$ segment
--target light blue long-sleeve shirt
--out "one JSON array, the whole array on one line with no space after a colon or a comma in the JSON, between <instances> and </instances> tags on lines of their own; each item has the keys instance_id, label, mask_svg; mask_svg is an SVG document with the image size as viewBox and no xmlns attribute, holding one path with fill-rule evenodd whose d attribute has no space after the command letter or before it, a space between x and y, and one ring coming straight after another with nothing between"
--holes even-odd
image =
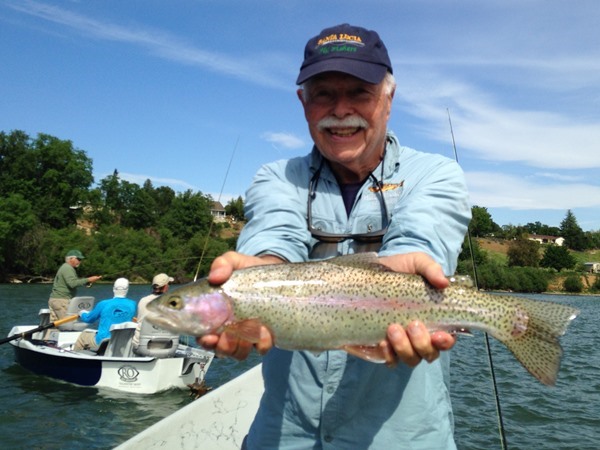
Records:
<instances>
[{"instance_id":1,"label":"light blue long-sleeve shirt","mask_svg":"<svg viewBox=\"0 0 600 450\"><path fill-rule=\"evenodd\" d=\"M87 323L92 323L99 320L98 330L95 337L96 343L100 344L103 339L110 338L110 328L113 324L117 324L130 321L134 318L137 308L137 303L133 300L121 297L100 301L90 312L81 313L80 319Z\"/></svg>"},{"instance_id":2,"label":"light blue long-sleeve shirt","mask_svg":"<svg viewBox=\"0 0 600 450\"><path fill-rule=\"evenodd\" d=\"M309 352L287 351L274 348L263 359L265 392L247 439L248 449L361 449L365 448L438 449L454 449L452 411L447 383L448 359L446 355L430 364L423 362L413 369L401 364L393 369L352 357L341 351L330 351L315 355ZM383 176L383 188L390 224L379 250L381 256L412 252L425 252L441 264L447 274L453 274L470 217L470 209L464 177L459 165L447 158L399 146L395 136L389 132L385 160L373 173L379 181ZM369 250L352 241L335 244L319 244L309 233L307 225L307 203L309 182L323 159L314 148L312 153L304 157L268 164L260 169L247 193L245 207L248 221L238 240L238 252L252 255L273 254L292 262ZM313 227L335 233L362 233L381 229L384 221L379 196L369 180L360 188L349 217L345 209L338 184L328 165L324 163L312 205Z\"/></svg>"}]
</instances>

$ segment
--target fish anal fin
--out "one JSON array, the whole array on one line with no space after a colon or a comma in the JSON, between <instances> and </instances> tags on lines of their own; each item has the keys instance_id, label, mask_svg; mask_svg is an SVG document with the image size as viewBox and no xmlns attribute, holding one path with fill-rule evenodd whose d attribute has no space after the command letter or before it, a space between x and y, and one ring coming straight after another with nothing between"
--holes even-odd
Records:
<instances>
[{"instance_id":1,"label":"fish anal fin","mask_svg":"<svg viewBox=\"0 0 600 450\"><path fill-rule=\"evenodd\" d=\"M237 336L241 339L254 343L258 343L260 339L260 334L262 323L258 319L252 318L254 319L248 319L231 323L225 326L224 331L232 334Z\"/></svg>"},{"instance_id":2,"label":"fish anal fin","mask_svg":"<svg viewBox=\"0 0 600 450\"><path fill-rule=\"evenodd\" d=\"M367 346L355 345L353 346L345 346L341 349L352 355L359 358L370 362L377 363L386 363L385 354L383 350L379 345L375 346Z\"/></svg>"}]
</instances>

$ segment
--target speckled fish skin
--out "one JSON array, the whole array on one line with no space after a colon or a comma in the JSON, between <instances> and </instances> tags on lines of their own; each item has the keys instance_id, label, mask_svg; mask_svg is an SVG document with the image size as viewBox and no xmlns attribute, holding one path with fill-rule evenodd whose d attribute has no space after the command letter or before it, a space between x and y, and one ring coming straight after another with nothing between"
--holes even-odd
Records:
<instances>
[{"instance_id":1,"label":"speckled fish skin","mask_svg":"<svg viewBox=\"0 0 600 450\"><path fill-rule=\"evenodd\" d=\"M247 320L256 319L271 330L277 347L284 349L320 351L360 346L375 346L385 338L388 325L395 323L405 326L414 320L420 320L431 330L454 331L464 329L485 331L506 345L530 373L547 385L555 384L562 354L558 338L565 333L568 325L578 314L577 310L565 305L511 296L492 295L475 290L464 277L450 277L451 286L443 290L434 289L419 276L393 272L377 263L376 254L359 254L315 262L261 266L235 271L227 282L219 286L212 286L204 279L176 289L154 300L148 307L151 313L147 318L156 325L184 334L199 336L222 331Z\"/></svg>"}]
</instances>

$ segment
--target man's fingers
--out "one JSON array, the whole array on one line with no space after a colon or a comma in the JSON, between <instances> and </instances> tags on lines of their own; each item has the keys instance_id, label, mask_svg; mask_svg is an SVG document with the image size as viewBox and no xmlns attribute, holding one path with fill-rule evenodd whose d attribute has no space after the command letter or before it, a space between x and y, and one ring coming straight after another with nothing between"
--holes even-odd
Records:
<instances>
[{"instance_id":1,"label":"man's fingers","mask_svg":"<svg viewBox=\"0 0 600 450\"><path fill-rule=\"evenodd\" d=\"M428 330L422 322L418 321L414 321L407 327L407 334L416 353L423 359L429 362L431 362L439 357L439 350L432 345L431 338Z\"/></svg>"},{"instance_id":2,"label":"man's fingers","mask_svg":"<svg viewBox=\"0 0 600 450\"><path fill-rule=\"evenodd\" d=\"M456 336L446 332L438 331L431 334L431 341L433 346L439 350L442 351L450 350L456 343Z\"/></svg>"},{"instance_id":3,"label":"man's fingers","mask_svg":"<svg viewBox=\"0 0 600 450\"><path fill-rule=\"evenodd\" d=\"M423 359L429 362L433 361L439 357L441 351L452 349L456 341L455 337L445 332L440 331L430 334L426 326L421 321L414 321L405 329L397 324L390 325L388 329L388 342L382 342L381 345L387 365L393 365L399 360L411 367L416 366Z\"/></svg>"},{"instance_id":4,"label":"man's fingers","mask_svg":"<svg viewBox=\"0 0 600 450\"><path fill-rule=\"evenodd\" d=\"M388 337L391 348L394 352L399 360L411 367L416 366L421 360L421 358L415 350L407 333L402 327L396 324L392 324L388 329Z\"/></svg>"},{"instance_id":5,"label":"man's fingers","mask_svg":"<svg viewBox=\"0 0 600 450\"><path fill-rule=\"evenodd\" d=\"M272 335L266 327L262 326L260 332L260 337L259 341L256 345L256 348L259 354L263 355L267 353L271 349L273 345Z\"/></svg>"},{"instance_id":6,"label":"man's fingers","mask_svg":"<svg viewBox=\"0 0 600 450\"><path fill-rule=\"evenodd\" d=\"M205 349L208 350L213 350L215 349L217 345L219 340L219 336L217 335L207 335L200 337L196 338L196 342Z\"/></svg>"}]
</instances>

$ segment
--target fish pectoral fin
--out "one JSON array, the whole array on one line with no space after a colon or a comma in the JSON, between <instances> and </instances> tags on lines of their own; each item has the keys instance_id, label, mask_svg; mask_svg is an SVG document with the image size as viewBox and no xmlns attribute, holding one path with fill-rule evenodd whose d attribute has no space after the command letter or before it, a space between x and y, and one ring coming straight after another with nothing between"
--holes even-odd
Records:
<instances>
[{"instance_id":1,"label":"fish pectoral fin","mask_svg":"<svg viewBox=\"0 0 600 450\"><path fill-rule=\"evenodd\" d=\"M356 345L354 346L344 346L342 349L351 355L370 362L377 363L386 363L385 354L380 345L372 346Z\"/></svg>"},{"instance_id":2,"label":"fish pectoral fin","mask_svg":"<svg viewBox=\"0 0 600 450\"><path fill-rule=\"evenodd\" d=\"M252 343L258 343L260 339L260 332L262 324L258 319L248 319L237 322L234 322L226 326L224 330L232 334L237 336L241 339L248 341Z\"/></svg>"}]
</instances>

